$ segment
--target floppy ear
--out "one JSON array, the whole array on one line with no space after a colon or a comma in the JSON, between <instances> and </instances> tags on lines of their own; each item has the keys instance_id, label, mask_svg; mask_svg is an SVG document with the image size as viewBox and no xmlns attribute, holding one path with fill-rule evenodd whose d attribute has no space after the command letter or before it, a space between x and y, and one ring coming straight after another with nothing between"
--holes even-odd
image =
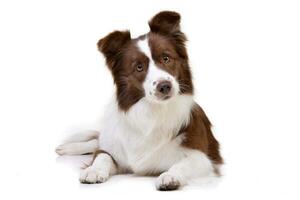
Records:
<instances>
[{"instance_id":1,"label":"floppy ear","mask_svg":"<svg viewBox=\"0 0 300 200\"><path fill-rule=\"evenodd\" d=\"M149 24L151 32L166 34L172 33L180 31L180 16L178 13L170 11L164 11L155 15L149 22Z\"/></svg>"},{"instance_id":2,"label":"floppy ear","mask_svg":"<svg viewBox=\"0 0 300 200\"><path fill-rule=\"evenodd\" d=\"M99 50L106 58L107 63L110 68L111 68L117 55L131 39L130 32L128 31L115 31L109 34L105 37L99 40L99 41L97 44Z\"/></svg>"}]
</instances>

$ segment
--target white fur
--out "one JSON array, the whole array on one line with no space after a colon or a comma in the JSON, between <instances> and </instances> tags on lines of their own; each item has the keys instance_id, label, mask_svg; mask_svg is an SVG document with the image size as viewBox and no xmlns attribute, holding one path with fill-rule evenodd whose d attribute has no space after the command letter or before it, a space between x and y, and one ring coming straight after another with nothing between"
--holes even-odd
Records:
<instances>
[{"instance_id":1,"label":"white fur","mask_svg":"<svg viewBox=\"0 0 300 200\"><path fill-rule=\"evenodd\" d=\"M163 185L167 185L172 183L173 182L179 182L181 186L182 185L186 184L188 181L194 178L201 177L213 174L213 170L214 168L211 162L204 153L201 152L197 150L193 150L185 149L185 157L183 158L178 162L173 165L172 165L168 171L163 173L157 178L156 182L156 186L158 189Z\"/></svg>"},{"instance_id":2,"label":"white fur","mask_svg":"<svg viewBox=\"0 0 300 200\"><path fill-rule=\"evenodd\" d=\"M94 151L98 149L98 140L96 139L94 139L89 141L83 142L78 142L66 143L61 145L56 148L56 153L60 155L76 155L89 153Z\"/></svg>"},{"instance_id":3,"label":"white fur","mask_svg":"<svg viewBox=\"0 0 300 200\"><path fill-rule=\"evenodd\" d=\"M70 136L64 140L65 142L65 143L82 142L88 141L93 139L98 138L99 134L99 132L95 130L84 130L86 131L81 131L77 133Z\"/></svg>"},{"instance_id":4,"label":"white fur","mask_svg":"<svg viewBox=\"0 0 300 200\"><path fill-rule=\"evenodd\" d=\"M153 173L167 170L171 164L177 161L177 157L184 152L180 151L181 136L174 139L182 124L189 122L190 110L193 105L193 100L191 96L187 95L181 95L168 101L167 105L163 105L150 102L143 98L137 103L130 108L128 112L120 112L115 97L107 108L106 114L102 122L101 135L99 142L100 148L110 153L116 160L119 165L123 170L130 171L141 174Z\"/></svg>"},{"instance_id":5,"label":"white fur","mask_svg":"<svg viewBox=\"0 0 300 200\"><path fill-rule=\"evenodd\" d=\"M90 153L98 149L98 141L99 140L95 139L99 137L99 132L94 130L87 130L74 134L66 139L65 138L64 144L58 146L55 150L57 154L62 155L78 155L83 154Z\"/></svg>"},{"instance_id":6,"label":"white fur","mask_svg":"<svg viewBox=\"0 0 300 200\"><path fill-rule=\"evenodd\" d=\"M111 157L107 154L99 154L95 159L92 165L83 170L80 175L80 181L84 183L101 183L106 181L110 175L112 175L116 173L116 167Z\"/></svg>"}]
</instances>

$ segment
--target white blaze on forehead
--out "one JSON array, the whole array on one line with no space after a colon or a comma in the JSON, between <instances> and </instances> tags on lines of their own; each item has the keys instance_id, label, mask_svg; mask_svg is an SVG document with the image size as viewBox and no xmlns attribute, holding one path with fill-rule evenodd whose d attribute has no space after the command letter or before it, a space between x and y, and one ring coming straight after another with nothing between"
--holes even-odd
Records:
<instances>
[{"instance_id":1,"label":"white blaze on forehead","mask_svg":"<svg viewBox=\"0 0 300 200\"><path fill-rule=\"evenodd\" d=\"M151 50L150 50L148 37L144 38L146 39L140 40L138 41L137 45L140 51L142 51L152 62Z\"/></svg>"}]
</instances>

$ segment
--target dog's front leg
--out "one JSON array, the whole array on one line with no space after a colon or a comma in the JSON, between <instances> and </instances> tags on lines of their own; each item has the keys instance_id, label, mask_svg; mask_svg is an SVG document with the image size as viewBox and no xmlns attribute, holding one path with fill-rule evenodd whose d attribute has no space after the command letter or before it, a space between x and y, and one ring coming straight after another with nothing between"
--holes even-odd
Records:
<instances>
[{"instance_id":1,"label":"dog's front leg","mask_svg":"<svg viewBox=\"0 0 300 200\"><path fill-rule=\"evenodd\" d=\"M207 175L214 172L213 167L211 162L205 154L200 151L196 150L187 150L186 157L181 160L177 163L172 166L169 170L163 173L157 178L156 183L156 188L163 191L170 190L175 190L182 186L186 184L188 180L199 177Z\"/></svg>"},{"instance_id":2,"label":"dog's front leg","mask_svg":"<svg viewBox=\"0 0 300 200\"><path fill-rule=\"evenodd\" d=\"M105 153L100 153L100 154L96 156L92 164L88 167L83 170L80 175L80 182L83 183L89 184L98 183L102 183L106 181L109 177L111 175L115 174L117 171L117 167L113 159L109 154Z\"/></svg>"}]
</instances>

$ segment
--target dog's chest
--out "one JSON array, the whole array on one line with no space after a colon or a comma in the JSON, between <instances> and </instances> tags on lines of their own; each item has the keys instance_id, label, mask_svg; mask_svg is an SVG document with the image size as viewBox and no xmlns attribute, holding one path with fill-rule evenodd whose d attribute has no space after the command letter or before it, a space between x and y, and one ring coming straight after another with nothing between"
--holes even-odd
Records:
<instances>
[{"instance_id":1,"label":"dog's chest","mask_svg":"<svg viewBox=\"0 0 300 200\"><path fill-rule=\"evenodd\" d=\"M127 114L122 126L122 130L121 141L127 156L127 162L130 167L135 173L142 174L152 174L159 173L166 170L176 162L183 157L183 148L181 147L182 135L178 136L181 126L187 122L189 118L189 110L179 110L176 107L172 109L160 110L147 110L143 112L138 109Z\"/></svg>"},{"instance_id":2,"label":"dog's chest","mask_svg":"<svg viewBox=\"0 0 300 200\"><path fill-rule=\"evenodd\" d=\"M102 125L100 132L100 148L109 152L115 159L120 167L124 169L128 169L138 174L152 174L159 173L168 169L176 162L183 157L184 152L181 146L182 139L182 135L177 136L181 127L189 121L190 112L193 102L191 98L187 96L182 96L170 103L160 107L154 107L142 101L136 104L126 113L121 112L120 113L115 103L112 107L109 107Z\"/></svg>"},{"instance_id":3,"label":"dog's chest","mask_svg":"<svg viewBox=\"0 0 300 200\"><path fill-rule=\"evenodd\" d=\"M149 133L145 134L137 133L132 132L124 133L124 136L129 136L122 138L122 143L127 156L127 163L131 170L138 174L154 174L159 173L166 170L176 162L183 157L183 153L181 145L182 137L174 135L172 132L162 132L154 129Z\"/></svg>"}]
</instances>

